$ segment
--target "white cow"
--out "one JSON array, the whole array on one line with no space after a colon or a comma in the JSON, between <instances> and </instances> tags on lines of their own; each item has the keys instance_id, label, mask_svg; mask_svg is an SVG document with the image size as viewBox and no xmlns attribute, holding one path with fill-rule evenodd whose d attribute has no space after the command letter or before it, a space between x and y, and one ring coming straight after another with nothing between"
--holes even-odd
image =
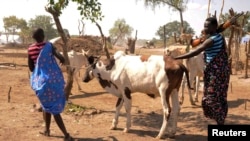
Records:
<instances>
[{"instance_id":1,"label":"white cow","mask_svg":"<svg viewBox=\"0 0 250 141\"><path fill-rule=\"evenodd\" d=\"M179 90L184 72L188 73L186 67L177 61L173 60L172 57L165 55L137 56L133 56L127 55L122 51L117 51L112 59L105 61L100 61L97 57L97 59L91 55L88 59L90 66L86 71L82 82L88 82L96 77L103 88L110 93L118 97L116 108L115 116L112 122L111 130L117 128L119 114L123 104L124 104L126 110L127 116L126 128L124 128L124 132L128 132L131 126L131 94L135 92L139 92L147 94L150 96L160 96L163 109L163 123L157 138L162 138L166 131L167 131L168 136L173 137L176 132L178 116L180 108L178 97L178 90ZM171 96L171 100L172 108L170 105L169 98Z\"/></svg>"},{"instance_id":2,"label":"white cow","mask_svg":"<svg viewBox=\"0 0 250 141\"><path fill-rule=\"evenodd\" d=\"M88 63L86 55L89 55L89 50L85 52L82 48L82 52L77 52L73 50L70 50L68 53L68 54L70 65L71 68L75 70L74 71L73 76L77 84L78 88L78 90L82 90L82 89L79 83L77 74L79 73L80 69L84 68L82 67L87 67L88 65ZM59 37L55 38L50 40L50 41L52 44L59 40L62 37ZM63 52L59 52L62 54L63 56Z\"/></svg>"},{"instance_id":3,"label":"white cow","mask_svg":"<svg viewBox=\"0 0 250 141\"><path fill-rule=\"evenodd\" d=\"M88 65L88 61L86 55L89 55L89 50L85 52L83 49L81 53L80 53L73 50L72 50L68 52L68 54L70 65L71 68L75 69L73 75L74 78L77 84L78 88L78 90L82 90L81 86L80 86L77 74L78 74L83 67L85 67L85 69ZM60 52L61 54L63 53L61 52Z\"/></svg>"},{"instance_id":4,"label":"white cow","mask_svg":"<svg viewBox=\"0 0 250 141\"><path fill-rule=\"evenodd\" d=\"M200 78L203 77L204 63L203 57L203 53L202 53L198 55L197 56L186 59L186 66L189 71L190 84L193 85L194 79L196 83L195 90L194 99L195 97L194 101L192 95L192 90L188 89L189 97L189 99L192 105L195 105L195 102L198 102L198 95L200 83ZM182 104L184 100L184 91L186 83L186 78L184 75L182 83L182 89L180 98L180 103Z\"/></svg>"}]
</instances>

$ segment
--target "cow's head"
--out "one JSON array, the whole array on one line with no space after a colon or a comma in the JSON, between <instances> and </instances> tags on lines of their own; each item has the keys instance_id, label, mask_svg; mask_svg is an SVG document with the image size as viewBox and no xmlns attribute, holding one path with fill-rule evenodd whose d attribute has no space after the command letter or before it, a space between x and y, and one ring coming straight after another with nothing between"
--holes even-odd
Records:
<instances>
[{"instance_id":1,"label":"cow's head","mask_svg":"<svg viewBox=\"0 0 250 141\"><path fill-rule=\"evenodd\" d=\"M89 56L85 54L85 55L87 59L87 61L89 65L87 68L83 77L83 82L87 82L91 81L94 77L93 71L96 67L97 62L99 61L100 57L92 56L93 55Z\"/></svg>"},{"instance_id":2,"label":"cow's head","mask_svg":"<svg viewBox=\"0 0 250 141\"><path fill-rule=\"evenodd\" d=\"M105 74L107 73L108 74L109 72L107 71L110 71L113 67L115 63L115 61L113 57L110 58L112 59L100 60L100 56L88 56L86 55L89 65L86 70L83 78L83 82L87 82L91 81L94 77L96 77L100 79L102 79L101 76L102 78L101 74ZM105 77L105 75L104 75L104 79Z\"/></svg>"},{"instance_id":3,"label":"cow's head","mask_svg":"<svg viewBox=\"0 0 250 141\"><path fill-rule=\"evenodd\" d=\"M82 55L84 56L83 60L84 58L83 62L84 60L84 66L87 67L89 66L88 56L90 56L90 49L86 51L85 52L82 48Z\"/></svg>"}]
</instances>

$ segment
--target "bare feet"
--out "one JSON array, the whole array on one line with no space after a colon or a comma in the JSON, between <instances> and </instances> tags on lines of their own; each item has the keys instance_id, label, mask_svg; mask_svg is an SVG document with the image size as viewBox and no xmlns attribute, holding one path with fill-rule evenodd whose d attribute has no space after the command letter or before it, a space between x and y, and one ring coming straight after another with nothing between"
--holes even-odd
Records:
<instances>
[{"instance_id":1,"label":"bare feet","mask_svg":"<svg viewBox=\"0 0 250 141\"><path fill-rule=\"evenodd\" d=\"M38 132L41 134L45 136L50 136L50 130L46 130L42 132Z\"/></svg>"},{"instance_id":2,"label":"bare feet","mask_svg":"<svg viewBox=\"0 0 250 141\"><path fill-rule=\"evenodd\" d=\"M70 136L69 132L64 138L64 141L74 141L74 139Z\"/></svg>"}]
</instances>

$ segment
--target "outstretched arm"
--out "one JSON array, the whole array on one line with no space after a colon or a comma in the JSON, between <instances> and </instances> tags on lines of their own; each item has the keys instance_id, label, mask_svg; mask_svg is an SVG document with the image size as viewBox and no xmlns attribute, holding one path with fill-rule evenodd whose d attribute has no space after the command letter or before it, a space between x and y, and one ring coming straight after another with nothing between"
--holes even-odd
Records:
<instances>
[{"instance_id":1,"label":"outstretched arm","mask_svg":"<svg viewBox=\"0 0 250 141\"><path fill-rule=\"evenodd\" d=\"M199 45L196 49L185 54L175 57L173 58L176 59L185 59L190 58L197 55L203 51L207 48L208 48L213 45L213 41L210 39L206 39L203 43Z\"/></svg>"}]
</instances>

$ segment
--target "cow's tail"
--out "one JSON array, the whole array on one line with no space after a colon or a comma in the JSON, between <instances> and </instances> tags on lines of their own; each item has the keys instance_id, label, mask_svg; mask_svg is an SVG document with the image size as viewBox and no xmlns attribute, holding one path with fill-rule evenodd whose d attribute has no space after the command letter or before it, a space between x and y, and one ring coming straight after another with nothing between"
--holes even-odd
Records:
<instances>
[{"instance_id":1,"label":"cow's tail","mask_svg":"<svg viewBox=\"0 0 250 141\"><path fill-rule=\"evenodd\" d=\"M189 79L189 72L187 68L182 64L181 63L181 68L182 68L186 76L188 88L192 90L195 89L191 87Z\"/></svg>"}]
</instances>

